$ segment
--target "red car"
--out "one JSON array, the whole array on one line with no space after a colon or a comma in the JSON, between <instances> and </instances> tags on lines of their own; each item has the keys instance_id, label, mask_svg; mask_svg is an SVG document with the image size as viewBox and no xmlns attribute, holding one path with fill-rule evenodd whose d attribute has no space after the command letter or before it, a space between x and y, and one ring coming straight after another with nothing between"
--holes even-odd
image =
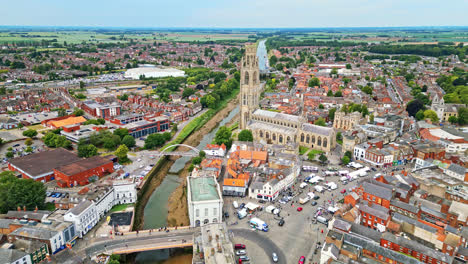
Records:
<instances>
[{"instance_id":1,"label":"red car","mask_svg":"<svg viewBox=\"0 0 468 264\"><path fill-rule=\"evenodd\" d=\"M298 207L297 210L299 212L303 210L303 208L302 207Z\"/></svg>"},{"instance_id":2,"label":"red car","mask_svg":"<svg viewBox=\"0 0 468 264\"><path fill-rule=\"evenodd\" d=\"M246 249L246 246L243 244L235 244L234 248L237 250L238 249Z\"/></svg>"},{"instance_id":3,"label":"red car","mask_svg":"<svg viewBox=\"0 0 468 264\"><path fill-rule=\"evenodd\" d=\"M346 189L342 189L340 192L343 194L346 193Z\"/></svg>"},{"instance_id":4,"label":"red car","mask_svg":"<svg viewBox=\"0 0 468 264\"><path fill-rule=\"evenodd\" d=\"M301 256L298 262L298 264L304 264L305 260L305 256Z\"/></svg>"}]
</instances>

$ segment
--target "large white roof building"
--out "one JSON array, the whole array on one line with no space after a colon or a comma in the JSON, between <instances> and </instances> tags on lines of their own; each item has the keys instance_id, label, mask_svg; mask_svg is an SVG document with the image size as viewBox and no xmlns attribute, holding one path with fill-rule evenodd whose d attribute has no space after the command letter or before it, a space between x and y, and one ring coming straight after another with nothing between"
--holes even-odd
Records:
<instances>
[{"instance_id":1,"label":"large white roof building","mask_svg":"<svg viewBox=\"0 0 468 264\"><path fill-rule=\"evenodd\" d=\"M125 72L125 78L134 79L139 79L142 75L146 77L147 78L152 78L173 77L182 77L186 76L184 71L173 68L168 68L146 67L139 67L141 68L136 68L130 69Z\"/></svg>"}]
</instances>

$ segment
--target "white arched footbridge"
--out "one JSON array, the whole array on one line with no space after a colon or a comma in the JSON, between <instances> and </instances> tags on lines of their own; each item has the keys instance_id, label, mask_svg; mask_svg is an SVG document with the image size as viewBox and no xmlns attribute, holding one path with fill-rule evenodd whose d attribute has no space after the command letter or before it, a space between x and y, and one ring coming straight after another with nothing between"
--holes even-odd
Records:
<instances>
[{"instance_id":1,"label":"white arched footbridge","mask_svg":"<svg viewBox=\"0 0 468 264\"><path fill-rule=\"evenodd\" d=\"M184 144L172 144L174 145L167 146L163 148L163 149L159 151L153 152L153 155L158 156L168 156L166 155L175 156L183 156L194 157L199 155L200 150L199 150L192 146ZM174 147L186 147L190 149L190 150L185 152L183 151L167 151L172 148Z\"/></svg>"}]
</instances>

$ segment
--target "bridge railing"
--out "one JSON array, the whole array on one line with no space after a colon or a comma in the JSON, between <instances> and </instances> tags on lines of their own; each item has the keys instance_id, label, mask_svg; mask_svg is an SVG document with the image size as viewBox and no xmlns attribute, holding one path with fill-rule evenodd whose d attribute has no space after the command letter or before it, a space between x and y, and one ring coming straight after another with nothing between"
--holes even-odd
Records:
<instances>
[{"instance_id":1,"label":"bridge railing","mask_svg":"<svg viewBox=\"0 0 468 264\"><path fill-rule=\"evenodd\" d=\"M165 231L164 228L158 228L154 229L151 229L141 230L135 231L126 232L122 233L123 236L128 235L144 234L149 233L154 233L163 232ZM190 226L181 226L179 227L167 227L166 230L173 231L181 230L185 230L196 229Z\"/></svg>"}]
</instances>

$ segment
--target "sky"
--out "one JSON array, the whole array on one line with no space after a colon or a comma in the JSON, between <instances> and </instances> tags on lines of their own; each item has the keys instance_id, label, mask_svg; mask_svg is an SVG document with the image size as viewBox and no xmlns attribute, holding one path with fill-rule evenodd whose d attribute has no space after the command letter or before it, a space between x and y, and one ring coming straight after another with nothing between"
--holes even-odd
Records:
<instances>
[{"instance_id":1,"label":"sky","mask_svg":"<svg viewBox=\"0 0 468 264\"><path fill-rule=\"evenodd\" d=\"M0 18L0 25L33 26L82 26L105 27L195 27L239 28L342 27L387 27L410 26L468 26L468 0L309 0L163 0L15 0L11 1L3 0Z\"/></svg>"}]
</instances>

